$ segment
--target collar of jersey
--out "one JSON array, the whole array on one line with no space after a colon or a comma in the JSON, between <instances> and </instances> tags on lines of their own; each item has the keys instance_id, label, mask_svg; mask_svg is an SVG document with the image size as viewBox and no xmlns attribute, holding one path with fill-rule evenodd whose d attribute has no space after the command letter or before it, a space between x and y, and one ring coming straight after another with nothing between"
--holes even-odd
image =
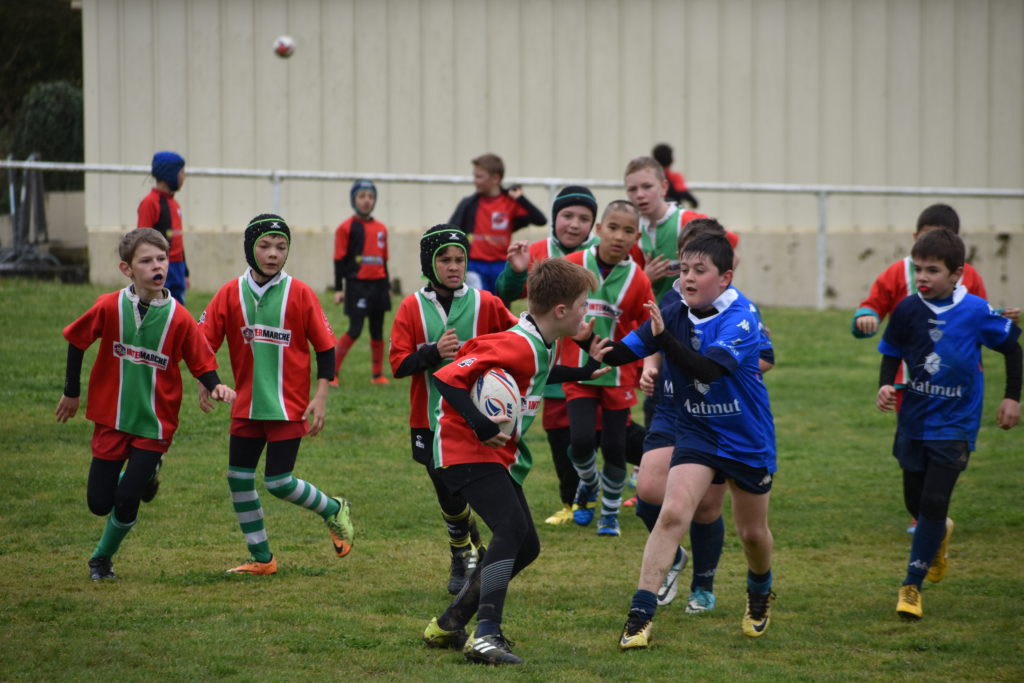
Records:
<instances>
[{"instance_id":1,"label":"collar of jersey","mask_svg":"<svg viewBox=\"0 0 1024 683\"><path fill-rule=\"evenodd\" d=\"M940 314L949 310L959 304L968 293L966 287L958 283L954 290L952 297L952 302L943 306L936 306L928 300L923 297L920 292L916 293L921 302L936 314Z\"/></svg>"},{"instance_id":2,"label":"collar of jersey","mask_svg":"<svg viewBox=\"0 0 1024 683\"><path fill-rule=\"evenodd\" d=\"M162 298L158 299L152 299L147 305L151 307L155 307L169 305L171 301L170 291L165 288L162 291ZM138 304L140 300L139 296L135 293L133 284L129 284L124 290L127 297L133 304Z\"/></svg>"},{"instance_id":3,"label":"collar of jersey","mask_svg":"<svg viewBox=\"0 0 1024 683\"><path fill-rule=\"evenodd\" d=\"M548 348L551 348L553 342L549 343L540 332L534 320L528 312L524 311L520 315L518 326L525 332L540 339L543 344Z\"/></svg>"},{"instance_id":4,"label":"collar of jersey","mask_svg":"<svg viewBox=\"0 0 1024 683\"><path fill-rule=\"evenodd\" d=\"M622 266L628 266L633 260L631 255L628 251L624 258L617 263L611 266L613 269ZM600 262L598 254L599 239L598 241L588 248L589 253L594 257L597 266Z\"/></svg>"},{"instance_id":5,"label":"collar of jersey","mask_svg":"<svg viewBox=\"0 0 1024 683\"><path fill-rule=\"evenodd\" d=\"M696 317L687 305L688 316L694 324L702 324L714 318L719 314L731 306L739 297L739 292L731 285L711 303L717 312L714 315L703 318Z\"/></svg>"},{"instance_id":6,"label":"collar of jersey","mask_svg":"<svg viewBox=\"0 0 1024 683\"><path fill-rule=\"evenodd\" d=\"M437 301L437 293L435 289L433 289L433 285L426 285L421 290L423 295L428 299L435 301ZM470 287L464 282L459 289L453 291L453 298L465 296L468 292Z\"/></svg>"},{"instance_id":7,"label":"collar of jersey","mask_svg":"<svg viewBox=\"0 0 1024 683\"><path fill-rule=\"evenodd\" d=\"M256 282L252 274L251 268L246 271L246 279L250 288L256 296L261 297L265 294L268 289L282 281L288 275L282 270L280 271L268 281L262 285Z\"/></svg>"}]
</instances>

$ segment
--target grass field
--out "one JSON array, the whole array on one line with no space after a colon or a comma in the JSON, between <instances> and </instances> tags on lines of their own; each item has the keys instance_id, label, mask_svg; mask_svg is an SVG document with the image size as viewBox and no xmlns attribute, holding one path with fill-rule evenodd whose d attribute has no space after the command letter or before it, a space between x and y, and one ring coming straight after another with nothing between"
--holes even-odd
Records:
<instances>
[{"instance_id":1,"label":"grass field","mask_svg":"<svg viewBox=\"0 0 1024 683\"><path fill-rule=\"evenodd\" d=\"M301 679L470 680L505 678L524 680L1023 680L1024 672L1022 452L1024 432L996 430L993 415L1003 387L1002 357L986 352L987 402L977 450L954 495L951 514L957 522L947 579L924 590L924 621L904 624L893 611L909 545L897 466L889 453L895 420L873 406L879 364L874 342L853 340L848 331L848 312L768 309L779 365L767 378L776 418L780 470L772 495L771 525L776 539L773 623L765 638L754 640L741 635L745 565L730 522L716 586L718 608L705 616L685 615L680 601L659 611L649 652L619 653L616 643L636 581L645 534L638 518L625 514L620 539L598 538L592 528L550 528L542 520L559 506L554 474L540 424L528 437L538 462L525 487L544 546L539 560L511 584L504 628L527 665L517 669L493 670L468 664L456 652L427 650L419 641L423 626L447 604L448 550L428 478L408 455L408 385L369 386L369 349L364 332L343 369L341 390L332 390L325 432L304 443L295 473L329 492L350 497L357 527L356 547L348 558L336 559L319 518L262 492L270 540L281 570L272 578L226 576L223 571L246 556L225 483L228 411L221 405L212 416L200 413L188 388L178 433L163 473L160 495L140 510L139 522L115 557L116 581L93 584L85 566L104 523L84 505L91 425L80 416L61 426L52 417L62 388L66 345L60 333L103 289L4 279L0 284L0 316L5 332L0 367L0 501L0 680L297 680ZM210 294L190 293L190 309L198 315ZM343 330L344 317L331 305L328 316Z\"/></svg>"}]
</instances>

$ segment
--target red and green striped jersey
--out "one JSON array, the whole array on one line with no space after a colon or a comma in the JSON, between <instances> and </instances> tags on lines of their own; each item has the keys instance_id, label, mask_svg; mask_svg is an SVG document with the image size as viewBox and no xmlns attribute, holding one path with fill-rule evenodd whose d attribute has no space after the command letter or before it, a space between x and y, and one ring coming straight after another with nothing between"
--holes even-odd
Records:
<instances>
[{"instance_id":1,"label":"red and green striped jersey","mask_svg":"<svg viewBox=\"0 0 1024 683\"><path fill-rule=\"evenodd\" d=\"M309 401L311 362L310 345L317 353L333 348L335 343L333 332L316 295L308 285L282 272L262 286L255 282L248 269L244 275L225 284L214 296L200 320L200 326L213 348L217 349L227 339L237 397L232 406L232 417L259 420L301 420Z\"/></svg>"},{"instance_id":2,"label":"red and green striped jersey","mask_svg":"<svg viewBox=\"0 0 1024 683\"><path fill-rule=\"evenodd\" d=\"M145 317L140 316L137 305L139 300L130 286L120 291L101 295L87 312L64 329L63 333L68 342L81 349L87 349L97 338L102 341L90 376L86 415L89 420L128 433L159 440L171 439L177 427L182 393L182 381L178 365L183 359L194 377L218 368L214 353L186 309L169 296L151 301Z\"/></svg>"}]
</instances>

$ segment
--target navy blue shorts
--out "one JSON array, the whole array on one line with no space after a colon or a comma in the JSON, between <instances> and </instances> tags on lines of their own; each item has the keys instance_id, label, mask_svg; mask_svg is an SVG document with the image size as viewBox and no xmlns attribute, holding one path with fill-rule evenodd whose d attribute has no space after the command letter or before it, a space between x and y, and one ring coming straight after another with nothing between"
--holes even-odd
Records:
<instances>
[{"instance_id":1,"label":"navy blue shorts","mask_svg":"<svg viewBox=\"0 0 1024 683\"><path fill-rule=\"evenodd\" d=\"M940 466L959 471L965 470L968 464L970 452L966 441L948 440L921 440L908 438L897 433L893 444L893 454L902 469L911 472L924 472L930 462Z\"/></svg>"},{"instance_id":2,"label":"navy blue shorts","mask_svg":"<svg viewBox=\"0 0 1024 683\"><path fill-rule=\"evenodd\" d=\"M650 428L646 433L643 444L643 452L645 453L659 448L674 447L675 443L675 436L671 431L665 432L665 426L654 419L651 424Z\"/></svg>"},{"instance_id":3,"label":"navy blue shorts","mask_svg":"<svg viewBox=\"0 0 1024 683\"><path fill-rule=\"evenodd\" d=\"M505 260L497 261L484 261L476 259L470 259L468 263L466 283L470 286L479 289L488 291L492 293L496 293L496 284L498 277L503 270L506 262Z\"/></svg>"},{"instance_id":4,"label":"navy blue shorts","mask_svg":"<svg viewBox=\"0 0 1024 683\"><path fill-rule=\"evenodd\" d=\"M172 296L181 304L185 305L186 279L186 267L184 261L172 261L168 263L168 269L165 284Z\"/></svg>"},{"instance_id":5,"label":"navy blue shorts","mask_svg":"<svg viewBox=\"0 0 1024 683\"><path fill-rule=\"evenodd\" d=\"M713 484L720 484L729 479L733 480L741 490L751 493L760 495L769 493L772 487L773 475L766 467L753 467L739 461L682 447L676 447L673 454L670 467L690 463L707 466L714 471Z\"/></svg>"}]
</instances>

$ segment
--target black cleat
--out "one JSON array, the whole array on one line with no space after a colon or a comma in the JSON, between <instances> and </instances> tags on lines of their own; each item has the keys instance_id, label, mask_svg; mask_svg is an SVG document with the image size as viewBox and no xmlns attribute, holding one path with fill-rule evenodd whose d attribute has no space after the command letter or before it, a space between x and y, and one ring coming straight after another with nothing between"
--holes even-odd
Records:
<instances>
[{"instance_id":1,"label":"black cleat","mask_svg":"<svg viewBox=\"0 0 1024 683\"><path fill-rule=\"evenodd\" d=\"M88 562L92 581L101 581L107 579L115 579L116 577L112 568L112 563L110 557L92 557Z\"/></svg>"},{"instance_id":2,"label":"black cleat","mask_svg":"<svg viewBox=\"0 0 1024 683\"><path fill-rule=\"evenodd\" d=\"M510 651L510 646L514 644L508 641L501 632L497 634L469 638L463 647L463 654L467 660L496 666L504 664L521 664L525 661Z\"/></svg>"}]
</instances>

